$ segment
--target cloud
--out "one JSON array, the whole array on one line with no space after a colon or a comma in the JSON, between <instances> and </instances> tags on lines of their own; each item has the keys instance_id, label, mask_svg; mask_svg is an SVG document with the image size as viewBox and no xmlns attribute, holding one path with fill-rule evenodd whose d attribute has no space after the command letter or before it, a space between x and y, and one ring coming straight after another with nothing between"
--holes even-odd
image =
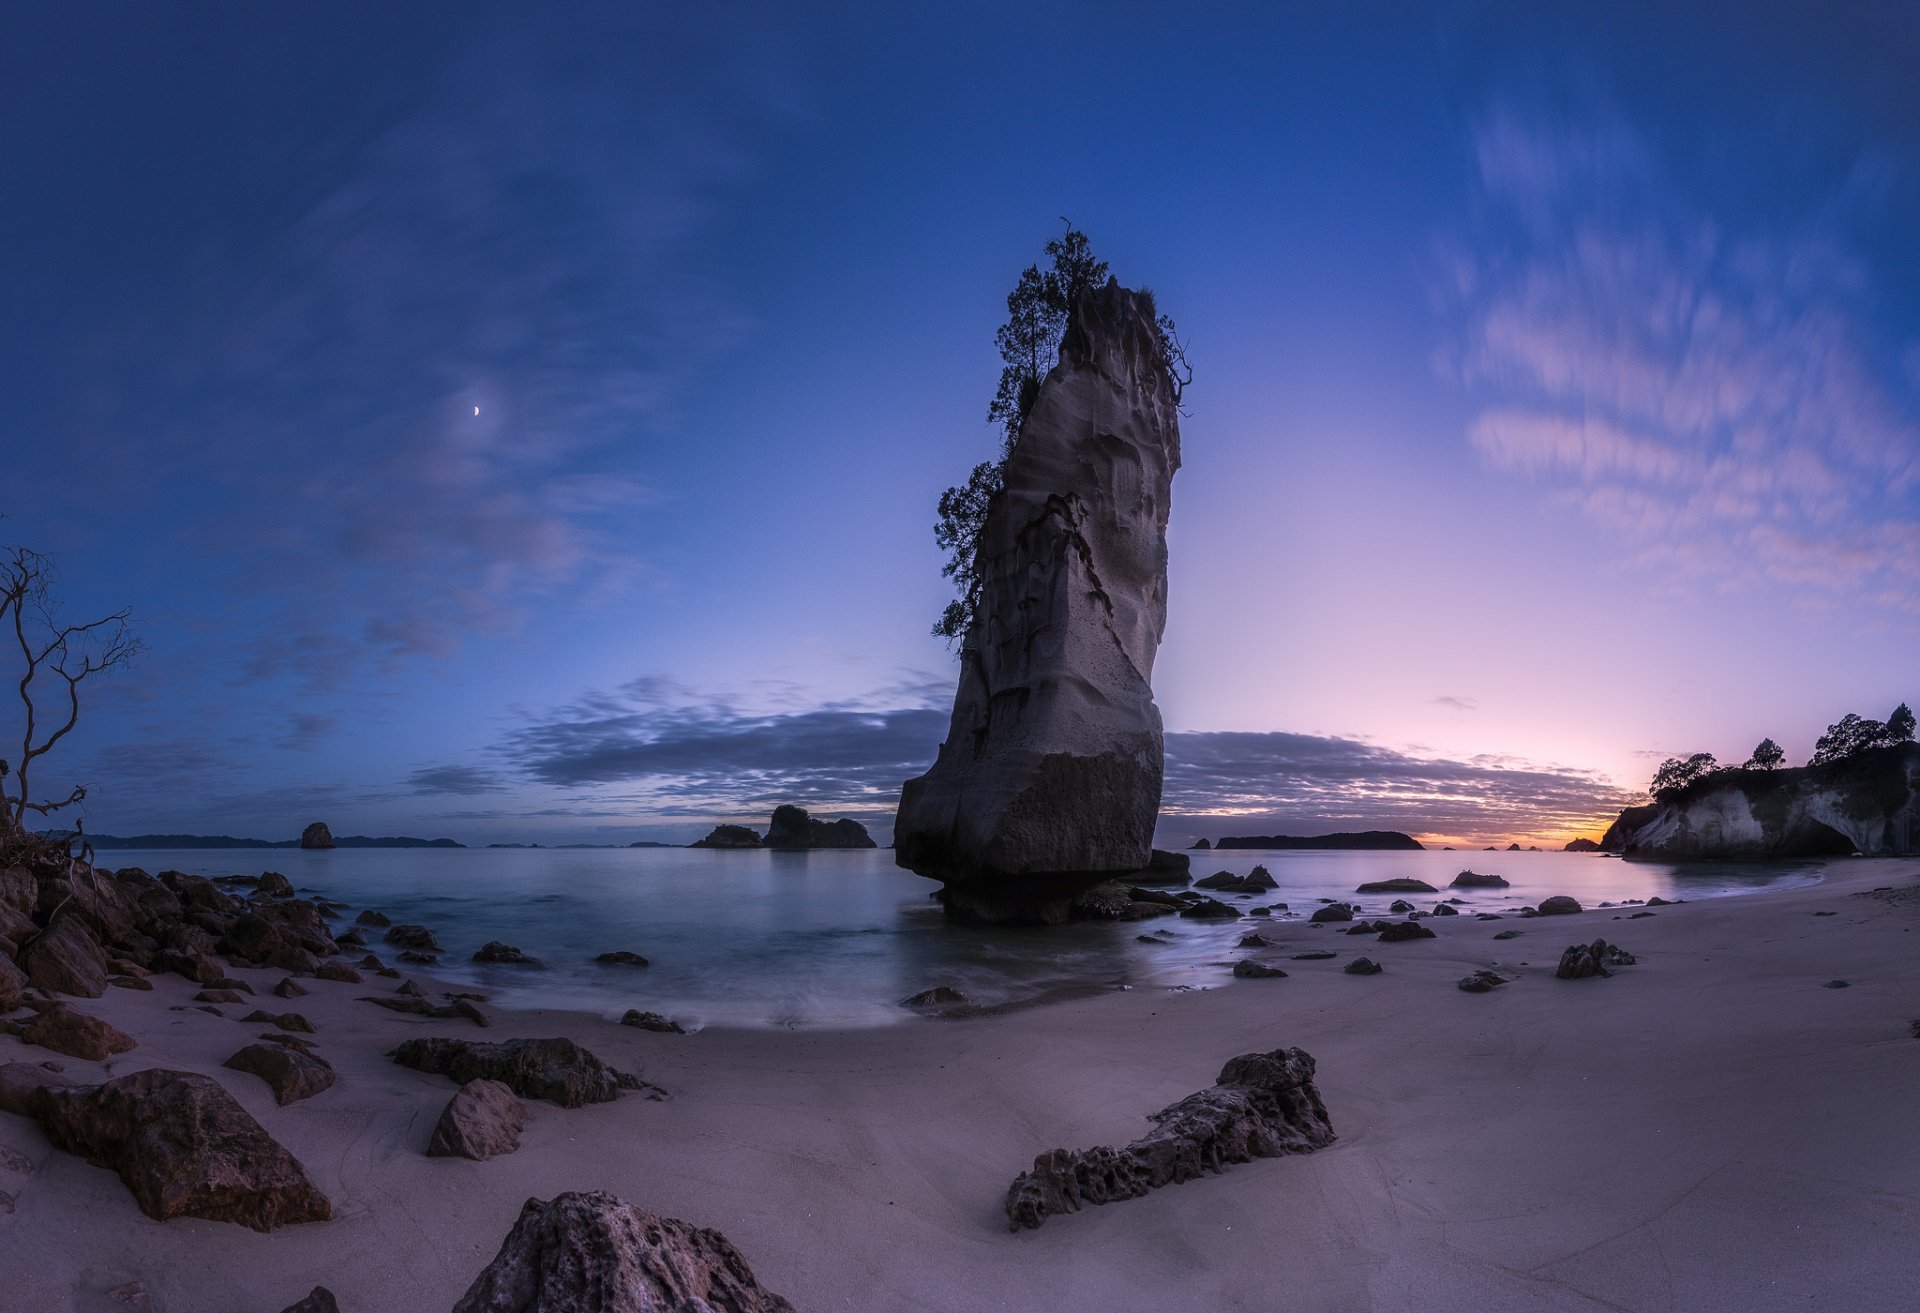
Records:
<instances>
[{"instance_id":1,"label":"cloud","mask_svg":"<svg viewBox=\"0 0 1920 1313\"><path fill-rule=\"evenodd\" d=\"M1447 695L1437 696L1432 700L1434 704L1463 712L1474 712L1480 708L1476 698Z\"/></svg>"},{"instance_id":2,"label":"cloud","mask_svg":"<svg viewBox=\"0 0 1920 1313\"><path fill-rule=\"evenodd\" d=\"M453 765L417 769L410 773L405 782L414 795L450 794L468 796L502 791L507 786L496 773L481 768Z\"/></svg>"},{"instance_id":3,"label":"cloud","mask_svg":"<svg viewBox=\"0 0 1920 1313\"><path fill-rule=\"evenodd\" d=\"M927 706L833 706L805 711L742 712L719 700L674 701L687 695L651 679L587 699L530 723L510 736L503 755L529 778L577 793L570 815L648 812L654 816L757 817L781 802L797 802L814 810L890 820L902 782L928 768L947 729L947 713ZM1229 817L1241 833L1253 822L1306 832L1371 827L1490 837L1584 831L1626 804L1628 796L1595 772L1488 757L1465 761L1426 757L1355 740L1283 733L1174 733L1167 734L1163 829L1188 823L1218 832ZM1472 710L1472 699L1436 699Z\"/></svg>"},{"instance_id":4,"label":"cloud","mask_svg":"<svg viewBox=\"0 0 1920 1313\"><path fill-rule=\"evenodd\" d=\"M1876 332L1875 270L1845 243L1841 222L1852 192L1812 197L1806 214L1729 217L1704 211L1627 123L1603 107L1578 124L1501 108L1484 115L1474 130L1481 219L1445 270L1443 298L1459 331L1443 365L1481 404L1466 431L1473 450L1494 470L1553 484L1565 501L1632 544L1641 566L1713 586L1785 587L1808 599L1886 591L1912 602L1920 593L1920 520L1913 493L1920 476L1920 378Z\"/></svg>"}]
</instances>

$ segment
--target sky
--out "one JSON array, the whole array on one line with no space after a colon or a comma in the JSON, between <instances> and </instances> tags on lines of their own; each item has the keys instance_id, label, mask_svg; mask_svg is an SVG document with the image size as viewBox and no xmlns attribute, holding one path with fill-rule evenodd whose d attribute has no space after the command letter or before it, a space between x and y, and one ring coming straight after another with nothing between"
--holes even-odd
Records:
<instances>
[{"instance_id":1,"label":"sky","mask_svg":"<svg viewBox=\"0 0 1920 1313\"><path fill-rule=\"evenodd\" d=\"M993 453L994 334L1014 279L1069 217L1124 283L1153 287L1195 362L1170 526L1170 617L1153 683L1169 734L1161 839L1385 827L1458 844L1595 836L1667 756L1708 750L1735 762L1770 735L1800 762L1829 722L1920 697L1920 92L1920 9L1902 3L1151 5L12 5L0 14L1 540L54 553L67 615L132 609L145 652L89 691L81 726L40 768L45 792L85 783L88 830L290 837L315 818L341 833L447 835L468 843L683 841L790 801L888 833L900 781L925 769L943 736L957 662L929 629L949 596L931 526L938 493Z\"/></svg>"}]
</instances>

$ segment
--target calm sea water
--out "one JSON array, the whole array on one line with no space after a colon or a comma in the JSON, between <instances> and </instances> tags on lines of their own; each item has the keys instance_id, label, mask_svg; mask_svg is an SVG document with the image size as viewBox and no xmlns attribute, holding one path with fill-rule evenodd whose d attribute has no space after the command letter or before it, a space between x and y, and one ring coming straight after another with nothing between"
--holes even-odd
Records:
<instances>
[{"instance_id":1,"label":"calm sea water","mask_svg":"<svg viewBox=\"0 0 1920 1313\"><path fill-rule=\"evenodd\" d=\"M888 850L791 852L673 849L501 850L123 850L100 854L101 863L215 876L281 870L300 890L353 904L341 928L363 907L432 928L446 951L435 974L483 987L504 1007L558 1006L616 1016L631 1006L660 1011L692 1026L869 1026L904 1020L900 998L935 985L951 985L985 1006L1022 1002L1065 991L1108 988L1225 987L1238 936L1267 922L1258 919L1205 923L1175 918L1030 929L951 925L928 895L937 886L896 867ZM1195 878L1265 864L1281 887L1258 898L1227 898L1243 907L1288 903L1270 924L1302 921L1326 898L1357 902L1367 914L1385 915L1392 897L1357 896L1359 883L1412 875L1443 891L1410 899L1423 910L1448 895L1467 899L1466 911L1501 911L1567 893L1587 904L1650 897L1701 899L1818 880L1820 866L1670 866L1561 853L1333 852L1193 853ZM474 949L497 938L545 960L545 969L473 964ZM1464 866L1508 878L1511 889L1451 891L1444 886ZM622 948L651 959L647 969L599 967L593 956ZM1163 930L1172 943L1144 945L1137 935ZM375 951L391 962L395 953L369 932ZM1354 942L1319 931L1337 951Z\"/></svg>"}]
</instances>

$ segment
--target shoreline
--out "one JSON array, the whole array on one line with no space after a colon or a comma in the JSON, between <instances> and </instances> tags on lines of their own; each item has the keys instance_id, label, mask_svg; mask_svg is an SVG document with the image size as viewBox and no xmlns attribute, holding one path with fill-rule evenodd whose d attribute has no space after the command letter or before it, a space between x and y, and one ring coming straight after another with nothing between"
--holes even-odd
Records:
<instances>
[{"instance_id":1,"label":"shoreline","mask_svg":"<svg viewBox=\"0 0 1920 1313\"><path fill-rule=\"evenodd\" d=\"M1288 921L1260 926L1281 945L1254 955L1290 973L1225 989L1117 991L983 1015L859 1029L709 1027L688 1036L649 1033L576 1011L489 1008L491 1028L397 1015L355 1000L399 983L306 981L310 996L281 1002L266 992L284 972L238 968L270 1011L302 1011L339 1078L332 1089L281 1109L263 1082L219 1066L259 1028L180 1007L194 988L174 976L76 1004L136 1036L138 1048L100 1064L62 1059L77 1079L165 1065L214 1076L303 1163L335 1205L334 1220L259 1234L219 1222L145 1219L115 1176L53 1149L30 1120L0 1114L0 1142L32 1163L31 1174L0 1172L16 1208L0 1224L12 1252L47 1255L11 1289L23 1309L123 1309L105 1293L137 1280L156 1310L281 1308L325 1284L346 1312L449 1308L493 1255L525 1199L594 1188L728 1235L765 1285L804 1310L1023 1308L1053 1303L1110 1309L1271 1309L1395 1310L1786 1309L1826 1296L1848 1311L1905 1307L1920 1216L1919 1047L1908 1027L1920 1010L1920 861L1833 861L1818 882L1672 906L1486 922L1448 917L1435 939L1383 945ZM1338 1141L1311 1156L1258 1161L1010 1236L1000 1207L1007 1185L1043 1149L1126 1143L1152 1112L1210 1083L1227 1057L1287 1045L1309 1051ZM421 1149L455 1085L389 1062L392 1045L422 1034L481 1039L565 1035L669 1093L570 1110L534 1101L521 1149L487 1162L425 1158ZM1624 943L1640 960L1605 980L1555 981L1559 949L1597 936ZM1515 979L1485 996L1458 991L1456 980L1486 966ZM0 1036L0 1062L56 1057ZM1343 961L1361 953L1386 965L1380 976L1345 976ZM1306 950L1336 951L1333 961L1291 961Z\"/></svg>"}]
</instances>

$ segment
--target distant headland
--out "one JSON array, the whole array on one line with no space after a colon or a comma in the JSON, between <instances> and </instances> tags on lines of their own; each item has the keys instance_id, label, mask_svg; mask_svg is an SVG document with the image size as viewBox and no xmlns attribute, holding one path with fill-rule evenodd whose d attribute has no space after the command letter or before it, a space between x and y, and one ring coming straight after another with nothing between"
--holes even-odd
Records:
<instances>
[{"instance_id":1,"label":"distant headland","mask_svg":"<svg viewBox=\"0 0 1920 1313\"><path fill-rule=\"evenodd\" d=\"M1314 836L1227 836L1212 842L1212 849L1230 849L1286 850L1291 849L1322 850L1424 850L1424 845L1407 834L1390 831L1373 830L1362 832L1345 832ZM1204 850L1210 846L1204 838L1194 845L1195 850Z\"/></svg>"},{"instance_id":2,"label":"distant headland","mask_svg":"<svg viewBox=\"0 0 1920 1313\"><path fill-rule=\"evenodd\" d=\"M225 849L298 849L303 846L300 838L274 841L225 835L153 834L125 836L87 834L86 839L96 850ZM465 848L463 844L448 838L428 839L404 836L371 837L354 835L332 838L332 847L341 848Z\"/></svg>"}]
</instances>

